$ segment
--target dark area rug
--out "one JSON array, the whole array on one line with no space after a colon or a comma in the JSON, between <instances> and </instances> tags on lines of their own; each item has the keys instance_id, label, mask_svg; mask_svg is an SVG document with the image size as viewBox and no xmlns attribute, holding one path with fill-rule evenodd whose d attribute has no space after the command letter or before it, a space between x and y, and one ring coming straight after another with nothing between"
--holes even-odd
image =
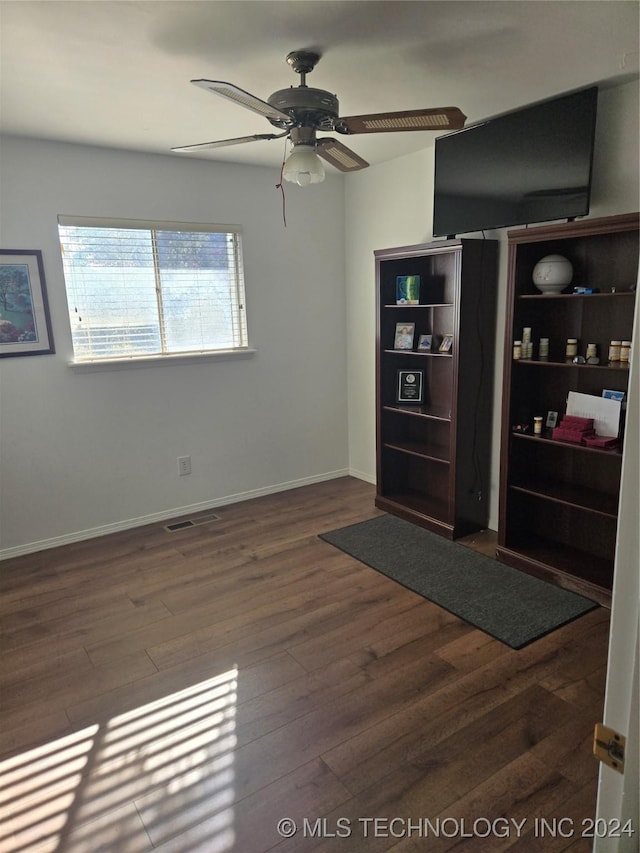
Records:
<instances>
[{"instance_id":1,"label":"dark area rug","mask_svg":"<svg viewBox=\"0 0 640 853\"><path fill-rule=\"evenodd\" d=\"M392 515L386 515L320 535L322 539L433 602L514 649L519 649L599 606L596 602L507 566L491 558Z\"/></svg>"}]
</instances>

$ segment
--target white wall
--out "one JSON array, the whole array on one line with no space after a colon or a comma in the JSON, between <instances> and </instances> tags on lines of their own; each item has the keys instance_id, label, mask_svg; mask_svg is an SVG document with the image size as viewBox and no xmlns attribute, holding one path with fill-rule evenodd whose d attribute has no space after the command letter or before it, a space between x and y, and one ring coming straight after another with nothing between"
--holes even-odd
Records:
<instances>
[{"instance_id":1,"label":"white wall","mask_svg":"<svg viewBox=\"0 0 640 853\"><path fill-rule=\"evenodd\" d=\"M331 175L309 195L295 187L287 189L287 229L283 228L280 197L274 186L279 176L268 169L20 139L5 138L0 149L0 246L42 250L53 324L56 355L0 359L0 557L278 489L350 472L372 482L375 478L375 401L374 378L375 306L374 249L431 240L433 147L343 178ZM259 350L252 359L81 374L70 369L71 342L56 230L57 214L239 223L244 226L250 344ZM638 210L638 81L601 91L591 216ZM499 280L490 526L497 527L498 460L505 289L505 231L491 233L502 241ZM193 475L177 478L176 456L192 455Z\"/></svg>"},{"instance_id":2,"label":"white wall","mask_svg":"<svg viewBox=\"0 0 640 853\"><path fill-rule=\"evenodd\" d=\"M57 354L0 359L0 557L238 498L344 474L348 466L344 264L343 179L338 175L311 189L287 188L287 228L283 228L281 199L275 170L5 137L0 150L0 245L4 248L42 250ZM258 352L249 359L85 373L69 368L72 349L57 233L58 213L179 221L238 223L243 225L249 342ZM176 457L191 454L193 475L178 478Z\"/></svg>"},{"instance_id":3,"label":"white wall","mask_svg":"<svg viewBox=\"0 0 640 853\"><path fill-rule=\"evenodd\" d=\"M434 151L431 145L422 151L363 171L347 178L345 195L346 253L349 407L349 441L351 470L364 479L375 482L375 367L374 356L375 334L375 273L373 252L377 249L431 241L432 222ZM599 96L592 198L590 217L638 211L639 207L639 88L637 80L601 91ZM490 514L489 527L497 530L498 516L499 461L503 352L506 292L506 229L485 232L487 237L500 239L500 251L496 340L493 437Z\"/></svg>"}]
</instances>

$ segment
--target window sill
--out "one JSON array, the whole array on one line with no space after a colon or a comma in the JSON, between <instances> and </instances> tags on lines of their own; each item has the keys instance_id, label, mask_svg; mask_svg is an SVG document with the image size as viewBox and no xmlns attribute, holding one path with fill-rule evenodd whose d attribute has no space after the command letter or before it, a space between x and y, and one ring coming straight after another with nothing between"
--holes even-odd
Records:
<instances>
[{"instance_id":1,"label":"window sill","mask_svg":"<svg viewBox=\"0 0 640 853\"><path fill-rule=\"evenodd\" d=\"M181 354L145 357L136 357L117 359L107 359L96 361L72 361L67 364L74 372L83 373L125 370L140 368L146 368L173 365L198 364L206 362L236 360L250 358L257 353L256 349L247 347L243 349L231 350L223 350L214 352Z\"/></svg>"}]
</instances>

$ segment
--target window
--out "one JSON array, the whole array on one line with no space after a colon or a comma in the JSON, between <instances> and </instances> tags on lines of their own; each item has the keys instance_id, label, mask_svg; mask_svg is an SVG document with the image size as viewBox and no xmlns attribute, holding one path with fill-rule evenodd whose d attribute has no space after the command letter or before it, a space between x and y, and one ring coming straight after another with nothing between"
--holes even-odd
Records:
<instances>
[{"instance_id":1,"label":"window","mask_svg":"<svg viewBox=\"0 0 640 853\"><path fill-rule=\"evenodd\" d=\"M247 340L240 230L237 226L203 225L94 219L59 216L59 232L75 362L84 362L208 353L247 349Z\"/></svg>"}]
</instances>

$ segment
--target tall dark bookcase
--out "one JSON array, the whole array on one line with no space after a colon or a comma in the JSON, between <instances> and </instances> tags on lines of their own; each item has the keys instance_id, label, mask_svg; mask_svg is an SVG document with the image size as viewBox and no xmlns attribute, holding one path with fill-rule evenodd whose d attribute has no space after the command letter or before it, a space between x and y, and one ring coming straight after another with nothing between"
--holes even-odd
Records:
<instances>
[{"instance_id":1,"label":"tall dark bookcase","mask_svg":"<svg viewBox=\"0 0 640 853\"><path fill-rule=\"evenodd\" d=\"M495 240L455 239L375 251L377 294L376 373L377 490L376 506L451 539L485 528L488 521L498 244ZM397 279L402 276L420 276L419 304L397 304ZM423 387L422 400L400 401L400 374L421 378ZM395 335L398 324L411 324L415 333L412 349L395 349ZM432 335L432 349L418 350L420 335ZM442 351L438 348L446 335L452 337L451 349Z\"/></svg>"},{"instance_id":2,"label":"tall dark bookcase","mask_svg":"<svg viewBox=\"0 0 640 853\"><path fill-rule=\"evenodd\" d=\"M638 274L638 214L628 214L508 231L508 286L505 336L499 522L497 555L503 562L608 604L612 588L623 446L607 450L556 440L548 427L538 436L531 428L534 415L546 418L548 410L564 415L570 390L601 397L603 389L628 392L629 366L607 361L610 339L631 339ZM560 294L542 294L534 287L532 276L535 263L551 253L570 259L574 271L572 283ZM566 356L566 338L578 338L578 353L584 357L587 343L598 344L600 364L576 363ZM523 327L531 327L535 350L532 358L513 360L513 340L520 339ZM536 346L540 336L549 338L549 357L540 358ZM574 286L594 289L598 293L574 294Z\"/></svg>"}]
</instances>

